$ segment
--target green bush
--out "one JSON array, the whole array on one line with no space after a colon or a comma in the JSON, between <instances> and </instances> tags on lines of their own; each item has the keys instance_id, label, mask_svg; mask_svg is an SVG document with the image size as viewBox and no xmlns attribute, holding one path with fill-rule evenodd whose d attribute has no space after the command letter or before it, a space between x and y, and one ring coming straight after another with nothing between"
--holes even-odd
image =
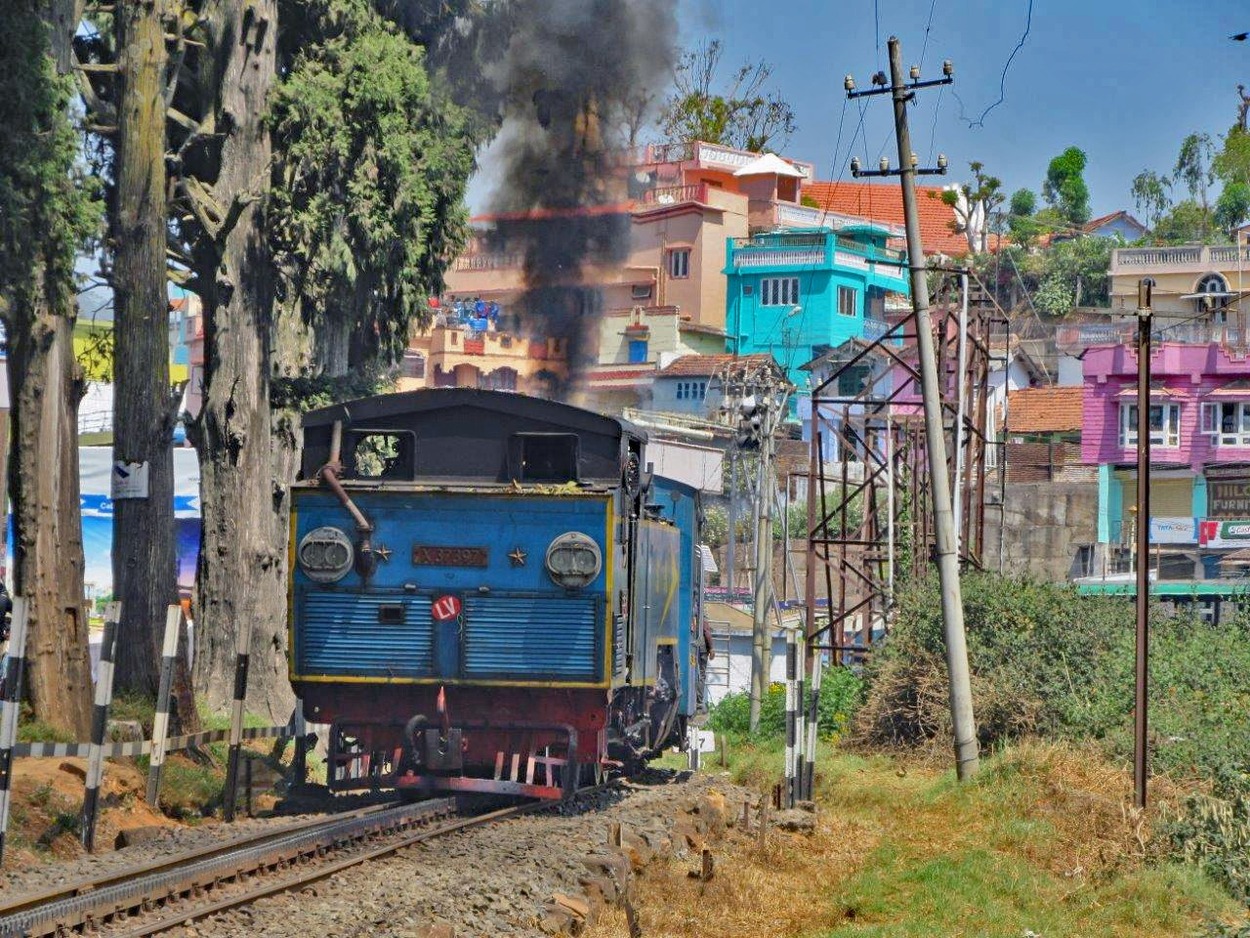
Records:
<instances>
[{"instance_id":1,"label":"green bush","mask_svg":"<svg viewBox=\"0 0 1250 938\"><path fill-rule=\"evenodd\" d=\"M1179 858L1196 865L1227 888L1232 895L1240 901L1250 903L1250 775L1225 767L1216 772L1211 794L1191 794L1180 809L1165 821L1162 832Z\"/></svg>"},{"instance_id":2,"label":"green bush","mask_svg":"<svg viewBox=\"0 0 1250 938\"><path fill-rule=\"evenodd\" d=\"M822 675L822 683L818 707L818 732L825 736L841 733L847 726L863 695L863 683L860 678L845 668L827 668ZM752 736L749 729L750 697L746 691L727 695L710 712L708 724L714 731L740 737ZM761 704L759 731L755 736L762 739L784 737L786 714L784 684L771 684Z\"/></svg>"},{"instance_id":3,"label":"green bush","mask_svg":"<svg viewBox=\"0 0 1250 938\"><path fill-rule=\"evenodd\" d=\"M977 573L962 579L975 711L983 747L1028 735L1102 740L1114 756L1127 756L1132 746L1134 607L1122 597L1081 597L1073 587ZM1244 618L1215 628L1185 615L1170 615L1157 606L1152 609L1151 701L1152 761L1158 770L1209 774L1224 765L1250 766L1250 629ZM858 736L876 744L925 744L949 739L948 695L938 585L932 578L903 590L891 636L868 664L868 694L855 723Z\"/></svg>"}]
</instances>

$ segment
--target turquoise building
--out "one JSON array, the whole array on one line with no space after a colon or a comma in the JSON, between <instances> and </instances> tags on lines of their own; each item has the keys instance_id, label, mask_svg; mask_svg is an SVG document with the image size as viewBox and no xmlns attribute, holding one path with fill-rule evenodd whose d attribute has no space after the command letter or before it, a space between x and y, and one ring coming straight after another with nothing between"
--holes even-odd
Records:
<instances>
[{"instance_id":1,"label":"turquoise building","mask_svg":"<svg viewBox=\"0 0 1250 938\"><path fill-rule=\"evenodd\" d=\"M910 296L905 252L886 247L891 231L865 223L832 230L827 228L789 229L727 240L727 351L743 355L769 353L784 369L800 395L806 393L808 376L801 366L851 338L876 339L886 332L886 295L895 294L900 299Z\"/></svg>"}]
</instances>

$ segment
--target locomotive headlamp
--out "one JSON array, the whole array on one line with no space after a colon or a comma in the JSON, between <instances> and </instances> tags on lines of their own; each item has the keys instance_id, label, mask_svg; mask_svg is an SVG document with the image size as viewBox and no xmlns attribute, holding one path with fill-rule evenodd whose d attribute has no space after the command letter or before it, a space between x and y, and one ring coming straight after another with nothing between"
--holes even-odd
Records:
<instances>
[{"instance_id":1,"label":"locomotive headlamp","mask_svg":"<svg viewBox=\"0 0 1250 938\"><path fill-rule=\"evenodd\" d=\"M302 570L314 582L327 584L336 582L341 579L352 569L354 557L353 545L348 535L337 527L323 526L310 531L300 542L297 551L297 559Z\"/></svg>"},{"instance_id":2,"label":"locomotive headlamp","mask_svg":"<svg viewBox=\"0 0 1250 938\"><path fill-rule=\"evenodd\" d=\"M545 565L552 579L558 584L566 588L584 587L596 578L602 567L602 558L598 544L587 535L577 532L569 532L559 536L552 541L546 552Z\"/></svg>"}]
</instances>

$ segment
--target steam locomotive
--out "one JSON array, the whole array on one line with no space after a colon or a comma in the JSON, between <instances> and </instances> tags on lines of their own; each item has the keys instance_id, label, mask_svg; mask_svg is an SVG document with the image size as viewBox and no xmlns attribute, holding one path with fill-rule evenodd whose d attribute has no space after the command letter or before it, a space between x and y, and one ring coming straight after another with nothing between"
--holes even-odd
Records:
<instances>
[{"instance_id":1,"label":"steam locomotive","mask_svg":"<svg viewBox=\"0 0 1250 938\"><path fill-rule=\"evenodd\" d=\"M300 481L293 487L290 526L290 678L310 721L331 725L328 780L331 790L394 788L406 794L446 790L557 799L619 767L632 768L672 744L685 745L687 722L699 712L706 649L702 625L698 490L648 471L645 433L626 422L551 401L482 389L434 389L366 398L306 415Z\"/></svg>"}]
</instances>

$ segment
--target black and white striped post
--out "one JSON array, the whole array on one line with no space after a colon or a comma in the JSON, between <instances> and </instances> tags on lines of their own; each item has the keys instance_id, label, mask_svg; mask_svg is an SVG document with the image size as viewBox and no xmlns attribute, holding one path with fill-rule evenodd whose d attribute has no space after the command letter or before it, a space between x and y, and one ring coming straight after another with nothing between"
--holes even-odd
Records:
<instances>
[{"instance_id":1,"label":"black and white striped post","mask_svg":"<svg viewBox=\"0 0 1250 938\"><path fill-rule=\"evenodd\" d=\"M812 656L810 691L810 700L808 708L806 758L804 777L805 786L803 795L804 800L814 800L814 775L818 734L819 702L823 666L822 657L819 651Z\"/></svg>"},{"instance_id":2,"label":"black and white striped post","mask_svg":"<svg viewBox=\"0 0 1250 938\"><path fill-rule=\"evenodd\" d=\"M307 782L307 763L308 733L302 699L296 698L291 724L294 734L294 750L292 762L292 787L297 790L303 788Z\"/></svg>"},{"instance_id":3,"label":"black and white striped post","mask_svg":"<svg viewBox=\"0 0 1250 938\"><path fill-rule=\"evenodd\" d=\"M15 597L13 601L11 630L8 648L8 658L3 680L4 693L0 702L0 862L2 862L9 817L13 749L16 742L27 629L28 606L24 597Z\"/></svg>"},{"instance_id":4,"label":"black and white striped post","mask_svg":"<svg viewBox=\"0 0 1250 938\"><path fill-rule=\"evenodd\" d=\"M153 727L146 797L149 805L157 807L161 774L166 752L170 718L171 690L182 618L182 609L180 605L172 604L168 607L162 646L162 661Z\"/></svg>"},{"instance_id":5,"label":"black and white striped post","mask_svg":"<svg viewBox=\"0 0 1250 938\"><path fill-rule=\"evenodd\" d=\"M121 603L113 602L106 607L105 618L95 690L84 802L82 812L82 843L87 852L94 852L94 841L104 757L103 746L112 696L116 638L121 612Z\"/></svg>"},{"instance_id":6,"label":"black and white striped post","mask_svg":"<svg viewBox=\"0 0 1250 938\"><path fill-rule=\"evenodd\" d=\"M234 691L229 731L229 750L224 792L223 816L226 821L234 821L242 743L243 718L248 676L251 629L241 624L236 639L236 657Z\"/></svg>"},{"instance_id":7,"label":"black and white striped post","mask_svg":"<svg viewBox=\"0 0 1250 938\"><path fill-rule=\"evenodd\" d=\"M804 799L805 786L806 719L805 675L806 665L806 642L804 633L801 627L795 630L797 643L796 654L796 705L797 721L796 730L795 801Z\"/></svg>"},{"instance_id":8,"label":"black and white striped post","mask_svg":"<svg viewBox=\"0 0 1250 938\"><path fill-rule=\"evenodd\" d=\"M786 716L785 769L785 807L793 807L795 800L797 754L796 750L797 736L797 630L793 627L786 629L786 678L785 682Z\"/></svg>"}]
</instances>

